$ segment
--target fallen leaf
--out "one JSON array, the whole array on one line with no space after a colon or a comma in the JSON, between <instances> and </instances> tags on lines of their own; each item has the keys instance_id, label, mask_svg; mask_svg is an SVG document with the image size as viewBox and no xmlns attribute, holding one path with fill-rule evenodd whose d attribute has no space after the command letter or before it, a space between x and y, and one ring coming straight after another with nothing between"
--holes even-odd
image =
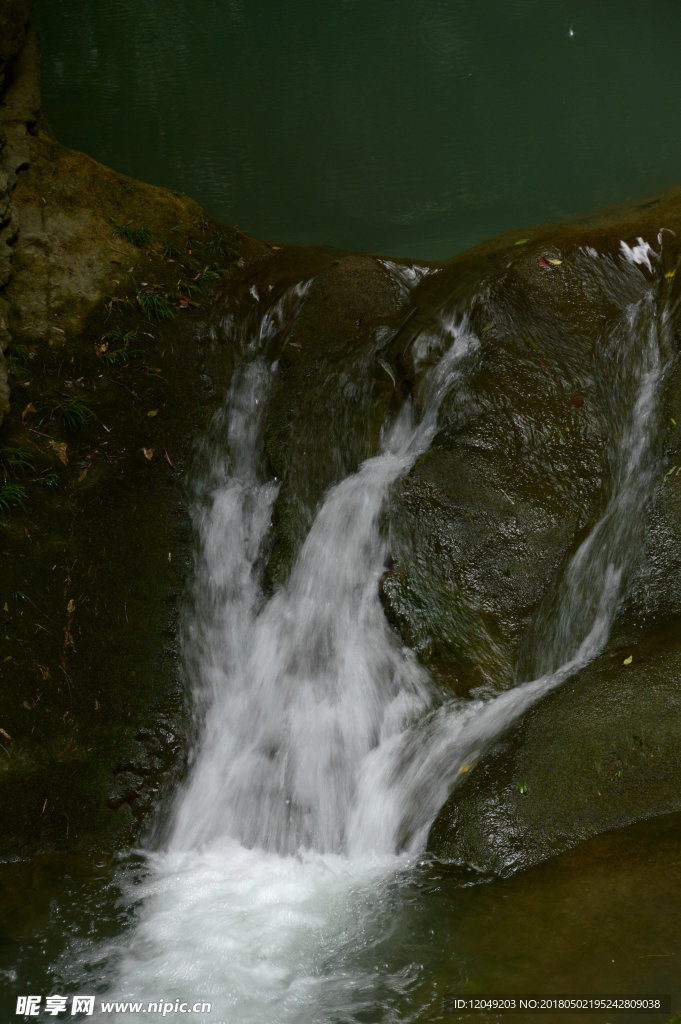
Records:
<instances>
[{"instance_id":1,"label":"fallen leaf","mask_svg":"<svg viewBox=\"0 0 681 1024\"><path fill-rule=\"evenodd\" d=\"M623 664L627 665L631 664L633 660L633 656L631 655L624 659Z\"/></svg>"},{"instance_id":2,"label":"fallen leaf","mask_svg":"<svg viewBox=\"0 0 681 1024\"><path fill-rule=\"evenodd\" d=\"M548 257L547 260L549 264L553 266L557 266L561 265L563 261L560 259Z\"/></svg>"},{"instance_id":3,"label":"fallen leaf","mask_svg":"<svg viewBox=\"0 0 681 1024\"><path fill-rule=\"evenodd\" d=\"M165 446L162 446L162 452L165 460L171 469L175 468L172 462Z\"/></svg>"},{"instance_id":4,"label":"fallen leaf","mask_svg":"<svg viewBox=\"0 0 681 1024\"><path fill-rule=\"evenodd\" d=\"M461 765L458 771L458 774L465 774L471 769L472 765L471 763L466 763L462 765Z\"/></svg>"},{"instance_id":5,"label":"fallen leaf","mask_svg":"<svg viewBox=\"0 0 681 1024\"><path fill-rule=\"evenodd\" d=\"M581 407L584 403L584 397L581 395L575 395L571 398L569 403L570 407Z\"/></svg>"},{"instance_id":6,"label":"fallen leaf","mask_svg":"<svg viewBox=\"0 0 681 1024\"><path fill-rule=\"evenodd\" d=\"M152 418L156 417L158 414L158 409L154 409L147 412L147 417Z\"/></svg>"},{"instance_id":7,"label":"fallen leaf","mask_svg":"<svg viewBox=\"0 0 681 1024\"><path fill-rule=\"evenodd\" d=\"M665 478L671 476L677 468L676 464L675 466L674 464L665 474Z\"/></svg>"},{"instance_id":8,"label":"fallen leaf","mask_svg":"<svg viewBox=\"0 0 681 1024\"><path fill-rule=\"evenodd\" d=\"M531 240L528 238L522 238L513 243L516 245L520 245L525 244Z\"/></svg>"},{"instance_id":9,"label":"fallen leaf","mask_svg":"<svg viewBox=\"0 0 681 1024\"><path fill-rule=\"evenodd\" d=\"M83 482L88 472L88 467L85 467L81 472L78 477L76 482L79 483Z\"/></svg>"},{"instance_id":10,"label":"fallen leaf","mask_svg":"<svg viewBox=\"0 0 681 1024\"><path fill-rule=\"evenodd\" d=\"M24 409L21 416L21 421L23 425L27 416L31 413L36 413L37 411L35 407L32 402L29 402Z\"/></svg>"},{"instance_id":11,"label":"fallen leaf","mask_svg":"<svg viewBox=\"0 0 681 1024\"><path fill-rule=\"evenodd\" d=\"M144 455L145 459L150 460L153 458L155 449L152 449L143 447L141 450Z\"/></svg>"},{"instance_id":12,"label":"fallen leaf","mask_svg":"<svg viewBox=\"0 0 681 1024\"><path fill-rule=\"evenodd\" d=\"M541 266L545 267L550 268L550 264L547 259L546 259L542 256L543 257L539 257L537 261Z\"/></svg>"},{"instance_id":13,"label":"fallen leaf","mask_svg":"<svg viewBox=\"0 0 681 1024\"><path fill-rule=\"evenodd\" d=\"M674 277L676 272L676 269L672 269L674 270L669 271L664 275L665 279L669 279Z\"/></svg>"},{"instance_id":14,"label":"fallen leaf","mask_svg":"<svg viewBox=\"0 0 681 1024\"><path fill-rule=\"evenodd\" d=\"M8 732L2 728L0 726L0 734L8 740L11 740L12 738Z\"/></svg>"},{"instance_id":15,"label":"fallen leaf","mask_svg":"<svg viewBox=\"0 0 681 1024\"><path fill-rule=\"evenodd\" d=\"M51 448L63 465L68 466L67 444L64 442L59 442L52 440L50 440L47 445Z\"/></svg>"},{"instance_id":16,"label":"fallen leaf","mask_svg":"<svg viewBox=\"0 0 681 1024\"><path fill-rule=\"evenodd\" d=\"M677 421L672 417L670 417L670 420L672 424L676 427L677 425Z\"/></svg>"},{"instance_id":17,"label":"fallen leaf","mask_svg":"<svg viewBox=\"0 0 681 1024\"><path fill-rule=\"evenodd\" d=\"M74 599L69 599L67 606L67 615L69 616L73 615L73 614L75 610L75 604L73 600Z\"/></svg>"},{"instance_id":18,"label":"fallen leaf","mask_svg":"<svg viewBox=\"0 0 681 1024\"><path fill-rule=\"evenodd\" d=\"M9 610L7 602L5 602L3 608L3 609L5 612L9 612Z\"/></svg>"},{"instance_id":19,"label":"fallen leaf","mask_svg":"<svg viewBox=\"0 0 681 1024\"><path fill-rule=\"evenodd\" d=\"M483 334L490 330L494 327L494 323L490 322L483 327L481 331L481 334Z\"/></svg>"}]
</instances>

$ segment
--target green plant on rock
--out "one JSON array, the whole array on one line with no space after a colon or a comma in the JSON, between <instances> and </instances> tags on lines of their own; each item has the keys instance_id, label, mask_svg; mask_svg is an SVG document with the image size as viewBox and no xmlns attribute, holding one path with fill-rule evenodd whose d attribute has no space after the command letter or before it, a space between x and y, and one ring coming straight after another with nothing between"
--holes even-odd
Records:
<instances>
[{"instance_id":1,"label":"green plant on rock","mask_svg":"<svg viewBox=\"0 0 681 1024\"><path fill-rule=\"evenodd\" d=\"M31 460L31 453L24 449L20 448L6 448L0 452L0 467L2 468L3 482L7 483L8 477L16 477L17 474L29 472L35 472L35 468Z\"/></svg>"},{"instance_id":2,"label":"green plant on rock","mask_svg":"<svg viewBox=\"0 0 681 1024\"><path fill-rule=\"evenodd\" d=\"M151 231L149 227L144 225L134 226L130 220L123 224L112 218L111 221L114 226L116 234L138 247L143 247L147 245L151 237Z\"/></svg>"},{"instance_id":3,"label":"green plant on rock","mask_svg":"<svg viewBox=\"0 0 681 1024\"><path fill-rule=\"evenodd\" d=\"M177 260L181 259L182 253L174 241L165 237L161 240L162 256L164 260Z\"/></svg>"},{"instance_id":4,"label":"green plant on rock","mask_svg":"<svg viewBox=\"0 0 681 1024\"><path fill-rule=\"evenodd\" d=\"M7 355L7 361L8 373L12 376L18 376L20 370L26 367L33 356L28 346L19 344L15 345L10 346Z\"/></svg>"},{"instance_id":5,"label":"green plant on rock","mask_svg":"<svg viewBox=\"0 0 681 1024\"><path fill-rule=\"evenodd\" d=\"M73 432L81 428L90 417L94 415L93 411L87 402L80 396L74 396L63 403L59 403L53 411L53 415L57 414L61 420L66 430Z\"/></svg>"},{"instance_id":6,"label":"green plant on rock","mask_svg":"<svg viewBox=\"0 0 681 1024\"><path fill-rule=\"evenodd\" d=\"M24 487L17 483L6 483L0 487L0 514L9 514L13 508L19 506L24 507L26 496L26 492Z\"/></svg>"},{"instance_id":7,"label":"green plant on rock","mask_svg":"<svg viewBox=\"0 0 681 1024\"><path fill-rule=\"evenodd\" d=\"M156 295L138 290L136 297L138 303L149 320L154 319L158 321L168 321L175 318L176 312L171 303L169 295Z\"/></svg>"},{"instance_id":8,"label":"green plant on rock","mask_svg":"<svg viewBox=\"0 0 681 1024\"><path fill-rule=\"evenodd\" d=\"M238 251L234 248L228 235L222 232L218 232L208 239L206 246L211 255L222 257L232 262L236 262L240 258Z\"/></svg>"},{"instance_id":9,"label":"green plant on rock","mask_svg":"<svg viewBox=\"0 0 681 1024\"><path fill-rule=\"evenodd\" d=\"M102 337L100 345L96 347L97 352L110 367L120 363L127 364L129 360L140 354L140 348L138 344L138 333L136 329L124 333L118 329L113 329Z\"/></svg>"},{"instance_id":10,"label":"green plant on rock","mask_svg":"<svg viewBox=\"0 0 681 1024\"><path fill-rule=\"evenodd\" d=\"M59 485L59 478L57 474L53 472L49 472L42 475L37 478L36 483L48 488L53 488Z\"/></svg>"}]
</instances>

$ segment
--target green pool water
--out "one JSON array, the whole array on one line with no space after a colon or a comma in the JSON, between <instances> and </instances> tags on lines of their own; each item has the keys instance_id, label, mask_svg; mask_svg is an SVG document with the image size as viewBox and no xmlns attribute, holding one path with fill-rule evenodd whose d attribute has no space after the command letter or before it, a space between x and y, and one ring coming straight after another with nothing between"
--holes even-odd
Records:
<instances>
[{"instance_id":1,"label":"green pool water","mask_svg":"<svg viewBox=\"0 0 681 1024\"><path fill-rule=\"evenodd\" d=\"M44 55L45 112L59 139L124 172L189 193L215 215L257 236L297 243L321 243L424 258L444 258L494 234L532 222L554 220L638 198L676 183L681 177L681 137L676 129L681 78L681 7L672 0L599 0L422 0L418 3L351 0L273 2L266 0L36 0Z\"/></svg>"}]
</instances>

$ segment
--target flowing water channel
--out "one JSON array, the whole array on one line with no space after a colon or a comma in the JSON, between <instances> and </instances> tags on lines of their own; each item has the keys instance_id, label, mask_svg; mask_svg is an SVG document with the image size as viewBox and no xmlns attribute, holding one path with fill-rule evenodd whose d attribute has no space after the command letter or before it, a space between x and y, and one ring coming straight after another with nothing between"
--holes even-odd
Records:
<instances>
[{"instance_id":1,"label":"flowing water channel","mask_svg":"<svg viewBox=\"0 0 681 1024\"><path fill-rule=\"evenodd\" d=\"M193 515L198 549L182 641L200 729L188 779L154 848L130 858L91 909L116 919L112 938L90 933L72 941L55 969L56 977L96 987L104 999L212 1005L181 1019L244 1024L463 1020L447 1011L447 993L485 991L575 990L599 992L633 984L670 991L664 960L641 960L632 972L628 946L593 920L605 907L615 928L641 851L654 848L667 865L679 856L673 826L662 821L589 843L532 873L531 885L437 862L424 852L428 829L448 795L491 742L548 691L593 659L606 641L636 553L639 521L657 467L657 393L670 354L666 312L654 287L636 267L652 255L624 248L620 266L605 273L636 276L632 297L602 340L608 409L610 489L601 515L567 565L535 655L536 672L497 695L464 699L441 693L387 624L377 590L389 550L379 522L387 491L431 444L444 396L464 387L483 348L464 308L442 310L424 345L442 353L415 393L384 423L378 452L326 493L286 584L269 595L262 585L262 561L279 484L263 470L263 431L269 400L277 380L277 356L293 326L310 281L290 289L264 309L256 292L249 312L239 323L232 316L214 324L239 354L223 405L202 442L194 481ZM627 909L626 928L647 934L664 884ZM595 963L583 930L595 929L602 943ZM101 1019L156 1020L144 1010ZM579 875L588 872L590 900L580 900Z\"/></svg>"}]
</instances>

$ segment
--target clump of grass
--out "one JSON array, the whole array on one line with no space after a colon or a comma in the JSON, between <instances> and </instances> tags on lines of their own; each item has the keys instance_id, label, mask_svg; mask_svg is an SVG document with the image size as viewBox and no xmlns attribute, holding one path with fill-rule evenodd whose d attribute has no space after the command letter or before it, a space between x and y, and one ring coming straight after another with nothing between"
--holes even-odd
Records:
<instances>
[{"instance_id":1,"label":"clump of grass","mask_svg":"<svg viewBox=\"0 0 681 1024\"><path fill-rule=\"evenodd\" d=\"M223 276L226 272L225 269L213 264L208 264L194 274L192 278L187 280L182 280L178 283L178 287L181 291L189 294L202 293L205 289L207 285Z\"/></svg>"},{"instance_id":2,"label":"clump of grass","mask_svg":"<svg viewBox=\"0 0 681 1024\"><path fill-rule=\"evenodd\" d=\"M19 473L35 472L35 468L31 460L31 453L24 449L20 448L6 448L0 454L0 465L2 469L3 480L6 484L9 476L14 477Z\"/></svg>"},{"instance_id":3,"label":"clump of grass","mask_svg":"<svg viewBox=\"0 0 681 1024\"><path fill-rule=\"evenodd\" d=\"M81 396L74 396L63 403L59 403L52 412L60 417L66 430L74 432L83 427L85 423L94 413L88 403Z\"/></svg>"},{"instance_id":4,"label":"clump of grass","mask_svg":"<svg viewBox=\"0 0 681 1024\"><path fill-rule=\"evenodd\" d=\"M25 506L26 496L26 490L23 484L17 481L17 477L35 472L35 468L31 460L31 453L25 449L14 447L0 450L0 516L9 515L14 508Z\"/></svg>"},{"instance_id":5,"label":"clump of grass","mask_svg":"<svg viewBox=\"0 0 681 1024\"><path fill-rule=\"evenodd\" d=\"M102 337L100 345L96 347L96 351L104 360L109 367L120 363L127 364L130 359L138 355L140 351L138 344L138 333L136 329L125 332L114 328Z\"/></svg>"},{"instance_id":6,"label":"clump of grass","mask_svg":"<svg viewBox=\"0 0 681 1024\"><path fill-rule=\"evenodd\" d=\"M114 226L116 234L138 247L143 247L147 245L151 237L151 231L149 227L144 225L134 226L130 220L122 224L113 219L111 221Z\"/></svg>"},{"instance_id":7,"label":"clump of grass","mask_svg":"<svg viewBox=\"0 0 681 1024\"><path fill-rule=\"evenodd\" d=\"M7 354L7 361L8 371L11 376L18 376L20 369L25 368L34 355L26 345L17 344L10 347Z\"/></svg>"},{"instance_id":8,"label":"clump of grass","mask_svg":"<svg viewBox=\"0 0 681 1024\"><path fill-rule=\"evenodd\" d=\"M59 485L59 478L57 474L53 472L49 472L37 478L36 483L48 488L53 488Z\"/></svg>"},{"instance_id":9,"label":"clump of grass","mask_svg":"<svg viewBox=\"0 0 681 1024\"><path fill-rule=\"evenodd\" d=\"M25 489L21 484L15 483L5 483L0 488L0 514L10 514L13 508L19 506L23 507L26 499L26 493Z\"/></svg>"},{"instance_id":10,"label":"clump of grass","mask_svg":"<svg viewBox=\"0 0 681 1024\"><path fill-rule=\"evenodd\" d=\"M230 244L230 238L222 232L217 232L208 239L206 245L208 252L212 255L225 258L233 262L239 261L240 256L239 252Z\"/></svg>"},{"instance_id":11,"label":"clump of grass","mask_svg":"<svg viewBox=\"0 0 681 1024\"><path fill-rule=\"evenodd\" d=\"M138 303L149 320L155 319L158 321L168 321L175 318L176 312L171 304L170 297L166 295L158 295L152 294L138 290L136 297Z\"/></svg>"},{"instance_id":12,"label":"clump of grass","mask_svg":"<svg viewBox=\"0 0 681 1024\"><path fill-rule=\"evenodd\" d=\"M183 254L174 241L165 237L161 240L162 256L164 260L180 260Z\"/></svg>"}]
</instances>

